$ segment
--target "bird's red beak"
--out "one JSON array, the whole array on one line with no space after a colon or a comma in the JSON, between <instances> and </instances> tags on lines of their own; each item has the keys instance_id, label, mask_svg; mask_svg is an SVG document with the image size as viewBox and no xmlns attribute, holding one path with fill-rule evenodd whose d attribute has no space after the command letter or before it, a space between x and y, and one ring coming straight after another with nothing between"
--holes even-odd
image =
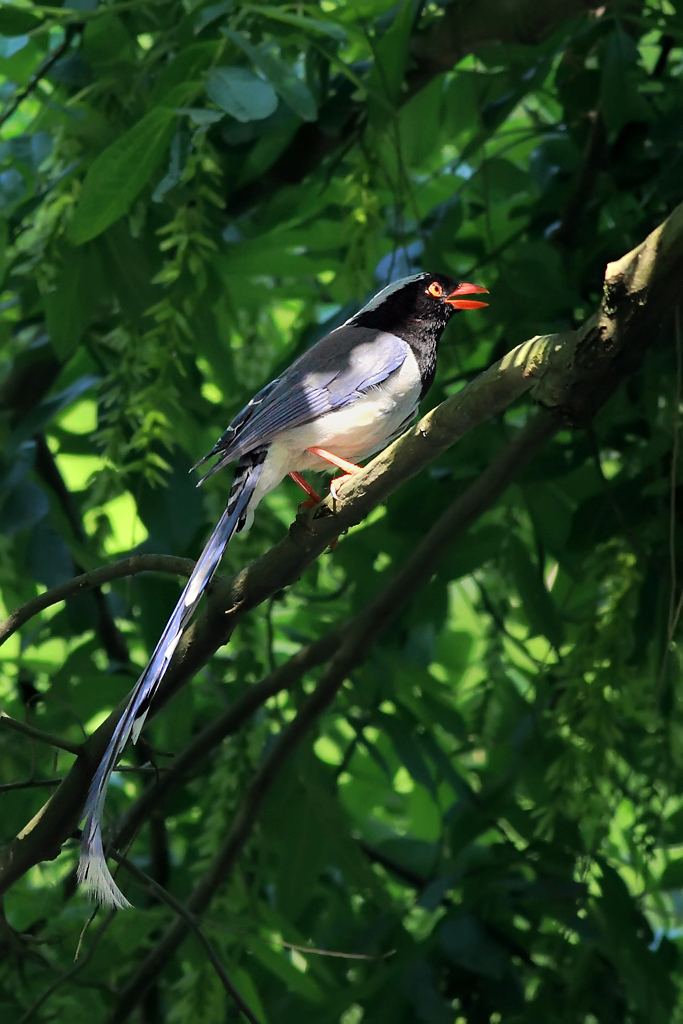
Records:
<instances>
[{"instance_id":1,"label":"bird's red beak","mask_svg":"<svg viewBox=\"0 0 683 1024\"><path fill-rule=\"evenodd\" d=\"M460 310L469 310L483 308L488 306L487 302L462 298L460 297L466 295L489 293L487 288L478 285L466 282L461 282L444 300L454 308Z\"/></svg>"}]
</instances>

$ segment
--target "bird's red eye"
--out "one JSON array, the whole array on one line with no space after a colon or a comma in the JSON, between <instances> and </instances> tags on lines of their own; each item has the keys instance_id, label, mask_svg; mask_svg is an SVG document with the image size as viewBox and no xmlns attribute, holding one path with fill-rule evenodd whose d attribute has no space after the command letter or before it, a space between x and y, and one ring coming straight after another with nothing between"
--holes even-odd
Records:
<instances>
[{"instance_id":1,"label":"bird's red eye","mask_svg":"<svg viewBox=\"0 0 683 1024\"><path fill-rule=\"evenodd\" d=\"M433 281L427 289L427 294L435 298L440 298L443 294L443 290L441 286L437 281Z\"/></svg>"}]
</instances>

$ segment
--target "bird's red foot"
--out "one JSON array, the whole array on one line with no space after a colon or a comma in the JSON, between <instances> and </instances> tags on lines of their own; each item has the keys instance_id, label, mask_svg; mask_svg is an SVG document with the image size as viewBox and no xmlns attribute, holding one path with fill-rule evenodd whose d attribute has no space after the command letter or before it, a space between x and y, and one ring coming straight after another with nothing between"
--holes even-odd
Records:
<instances>
[{"instance_id":1,"label":"bird's red foot","mask_svg":"<svg viewBox=\"0 0 683 1024\"><path fill-rule=\"evenodd\" d=\"M341 485L363 468L324 449L317 447L309 447L307 451L317 456L323 460L343 471L342 475L331 480L330 485L330 491L334 500L338 500L338 490ZM303 507L307 507L314 495L316 499L315 504L320 500L307 482L296 472L289 475L312 496L308 501L303 503ZM339 540L338 537L329 542L329 551L335 551Z\"/></svg>"},{"instance_id":2,"label":"bird's red foot","mask_svg":"<svg viewBox=\"0 0 683 1024\"><path fill-rule=\"evenodd\" d=\"M344 472L342 475L331 480L330 485L330 491L335 501L338 499L338 493L340 486L348 480L356 473L361 471L362 467L355 464L322 448L314 447L309 447L308 451L340 469Z\"/></svg>"},{"instance_id":3,"label":"bird's red foot","mask_svg":"<svg viewBox=\"0 0 683 1024\"><path fill-rule=\"evenodd\" d=\"M299 505L299 510L303 510L312 508L319 504L322 499L311 485L298 473L294 471L288 474L294 482L305 491L308 496L306 500Z\"/></svg>"},{"instance_id":4,"label":"bird's red foot","mask_svg":"<svg viewBox=\"0 0 683 1024\"><path fill-rule=\"evenodd\" d=\"M352 478L353 474L350 473L346 473L342 475L334 478L330 482L330 492L334 500L338 500L338 493L339 487Z\"/></svg>"}]
</instances>

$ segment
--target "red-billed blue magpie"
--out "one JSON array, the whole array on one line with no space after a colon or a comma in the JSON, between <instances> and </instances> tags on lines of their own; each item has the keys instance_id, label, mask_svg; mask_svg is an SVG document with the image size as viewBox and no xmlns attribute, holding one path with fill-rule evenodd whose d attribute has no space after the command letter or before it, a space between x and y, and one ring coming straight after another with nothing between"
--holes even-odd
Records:
<instances>
[{"instance_id":1,"label":"red-billed blue magpie","mask_svg":"<svg viewBox=\"0 0 683 1024\"><path fill-rule=\"evenodd\" d=\"M95 773L87 796L78 878L97 901L117 907L130 906L112 878L104 856L101 827L102 812L110 775L130 735L136 741L151 703L186 626L215 571L232 535L250 526L257 504L289 474L316 503L318 496L300 474L304 470L320 471L335 466L348 475L359 468L355 463L379 451L407 427L434 378L439 340L454 311L484 307L487 303L466 297L485 292L485 288L439 275L421 273L396 282L379 292L355 315L314 344L281 375L261 389L235 417L207 455L194 468L213 458L217 459L199 483L233 461L238 464L225 510L208 540L147 665L134 688Z\"/></svg>"}]
</instances>

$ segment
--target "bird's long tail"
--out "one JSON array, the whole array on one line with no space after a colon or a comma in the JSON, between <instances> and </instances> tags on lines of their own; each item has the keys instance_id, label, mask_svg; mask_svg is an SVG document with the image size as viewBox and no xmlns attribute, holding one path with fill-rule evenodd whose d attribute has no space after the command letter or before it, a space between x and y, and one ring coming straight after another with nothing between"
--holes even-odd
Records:
<instances>
[{"instance_id":1,"label":"bird's long tail","mask_svg":"<svg viewBox=\"0 0 683 1024\"><path fill-rule=\"evenodd\" d=\"M227 506L202 552L147 665L132 691L127 705L116 726L91 782L84 809L85 822L82 834L78 879L91 897L103 904L120 908L131 906L117 886L107 866L102 841L102 815L109 779L119 757L130 736L137 741L151 702L167 669L184 630L216 570L230 538L245 525L249 503L261 474L266 451L258 450L243 457L239 462Z\"/></svg>"}]
</instances>

